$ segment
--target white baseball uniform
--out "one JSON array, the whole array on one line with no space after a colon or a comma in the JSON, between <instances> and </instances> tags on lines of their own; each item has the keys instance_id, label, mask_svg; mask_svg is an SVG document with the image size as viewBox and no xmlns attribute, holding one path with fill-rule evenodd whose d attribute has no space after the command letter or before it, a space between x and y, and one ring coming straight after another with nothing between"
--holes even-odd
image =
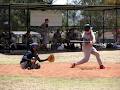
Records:
<instances>
[{"instance_id":1,"label":"white baseball uniform","mask_svg":"<svg viewBox=\"0 0 120 90\"><path fill-rule=\"evenodd\" d=\"M95 43L96 39L95 41L95 36L92 30L90 30L90 33L88 33L84 32L82 36L83 40L86 41L91 41L91 43L83 43L82 46L82 50L84 53L84 58L81 60L75 63L77 65L85 63L89 61L90 55L91 54L95 55L99 65L102 65L102 61L101 60L100 55L96 49L94 48L92 44Z\"/></svg>"}]
</instances>

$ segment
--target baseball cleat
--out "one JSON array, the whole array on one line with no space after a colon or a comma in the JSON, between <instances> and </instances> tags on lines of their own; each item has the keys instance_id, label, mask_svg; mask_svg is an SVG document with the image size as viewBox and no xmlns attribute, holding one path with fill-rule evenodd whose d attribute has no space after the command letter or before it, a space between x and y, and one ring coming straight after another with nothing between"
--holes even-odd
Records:
<instances>
[{"instance_id":1,"label":"baseball cleat","mask_svg":"<svg viewBox=\"0 0 120 90\"><path fill-rule=\"evenodd\" d=\"M74 62L70 68L75 68L76 64Z\"/></svg>"},{"instance_id":2,"label":"baseball cleat","mask_svg":"<svg viewBox=\"0 0 120 90\"><path fill-rule=\"evenodd\" d=\"M102 65L100 65L100 69L104 69L106 68Z\"/></svg>"}]
</instances>

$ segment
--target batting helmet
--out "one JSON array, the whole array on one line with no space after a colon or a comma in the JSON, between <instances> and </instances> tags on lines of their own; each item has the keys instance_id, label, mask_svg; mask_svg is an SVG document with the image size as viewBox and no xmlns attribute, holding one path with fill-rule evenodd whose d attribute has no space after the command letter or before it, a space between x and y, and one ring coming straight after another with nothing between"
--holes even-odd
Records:
<instances>
[{"instance_id":1,"label":"batting helmet","mask_svg":"<svg viewBox=\"0 0 120 90\"><path fill-rule=\"evenodd\" d=\"M88 30L92 29L91 25L89 24L85 24L84 26L84 30L86 31L90 31Z\"/></svg>"}]
</instances>

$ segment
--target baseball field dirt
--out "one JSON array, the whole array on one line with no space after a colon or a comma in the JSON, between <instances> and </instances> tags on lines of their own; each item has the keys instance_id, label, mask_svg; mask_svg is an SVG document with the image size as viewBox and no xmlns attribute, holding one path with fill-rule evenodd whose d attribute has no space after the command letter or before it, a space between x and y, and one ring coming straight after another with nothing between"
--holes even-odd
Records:
<instances>
[{"instance_id":1,"label":"baseball field dirt","mask_svg":"<svg viewBox=\"0 0 120 90\"><path fill-rule=\"evenodd\" d=\"M119 50L117 51L100 51L101 56L104 64L106 68L101 70L100 68L99 70L99 66L94 56L91 56L90 61L84 64L77 66L74 68L70 68L72 62L75 62L81 59L78 59L83 57L83 53L81 52L70 52L54 53L55 57L55 62L51 63L47 62L43 63L41 63L41 68L37 70L33 69L34 70L24 70L20 68L19 62L22 56L23 55L5 55L1 54L0 71L0 75L17 76L27 76L44 77L56 77L73 78L95 78L114 77L120 77L120 52ZM41 54L40 56L41 58L45 58L50 55L48 54ZM13 59L15 60L12 60Z\"/></svg>"}]
</instances>

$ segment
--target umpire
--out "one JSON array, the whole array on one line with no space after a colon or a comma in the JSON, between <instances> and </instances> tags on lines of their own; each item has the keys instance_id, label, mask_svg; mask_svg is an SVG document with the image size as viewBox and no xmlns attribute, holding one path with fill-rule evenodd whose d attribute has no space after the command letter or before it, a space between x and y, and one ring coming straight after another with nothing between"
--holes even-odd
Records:
<instances>
[{"instance_id":1,"label":"umpire","mask_svg":"<svg viewBox=\"0 0 120 90\"><path fill-rule=\"evenodd\" d=\"M33 43L31 44L30 45L30 50L26 52L23 56L21 61L20 62L21 68L24 69L39 69L40 68L40 64L38 63L36 63L36 61L43 62L48 60L49 59L41 60L40 59L37 52L38 44L37 43Z\"/></svg>"}]
</instances>

